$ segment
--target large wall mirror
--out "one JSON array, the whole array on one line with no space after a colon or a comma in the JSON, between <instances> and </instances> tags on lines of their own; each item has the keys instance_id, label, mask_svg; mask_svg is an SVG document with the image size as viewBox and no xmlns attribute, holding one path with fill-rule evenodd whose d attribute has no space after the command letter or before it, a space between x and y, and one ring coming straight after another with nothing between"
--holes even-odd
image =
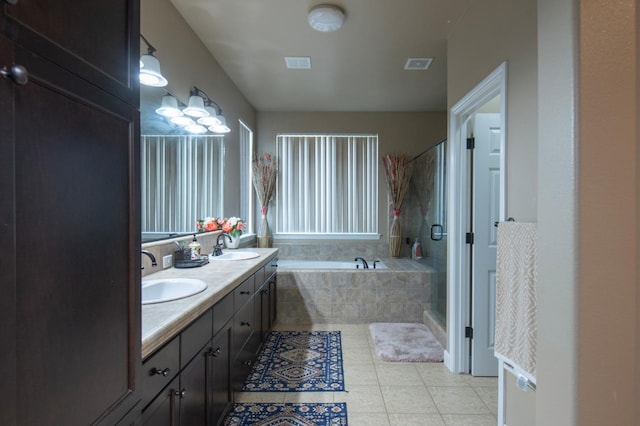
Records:
<instances>
[{"instance_id":1,"label":"large wall mirror","mask_svg":"<svg viewBox=\"0 0 640 426\"><path fill-rule=\"evenodd\" d=\"M141 85L140 115L141 119L141 143L142 243L194 233L196 220L209 216L219 216L223 210L224 148L223 137L219 135L195 135L185 133L180 127L173 125L165 118L155 113L166 93L165 89Z\"/></svg>"}]
</instances>

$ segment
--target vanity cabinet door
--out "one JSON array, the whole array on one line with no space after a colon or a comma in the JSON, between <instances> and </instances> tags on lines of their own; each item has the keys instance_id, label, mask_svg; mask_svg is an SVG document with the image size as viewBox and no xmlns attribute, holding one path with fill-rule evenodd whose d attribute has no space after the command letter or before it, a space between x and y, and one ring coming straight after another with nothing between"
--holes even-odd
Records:
<instances>
[{"instance_id":1,"label":"vanity cabinet door","mask_svg":"<svg viewBox=\"0 0 640 426\"><path fill-rule=\"evenodd\" d=\"M26 49L66 69L73 69L79 77L113 94L131 105L138 105L137 83L140 43L139 29L140 13L139 0L95 0L87 1L65 0L18 0L13 5L4 1L3 10L2 29L4 34Z\"/></svg>"},{"instance_id":2,"label":"vanity cabinet door","mask_svg":"<svg viewBox=\"0 0 640 426\"><path fill-rule=\"evenodd\" d=\"M211 346L210 341L207 346L199 351L197 355L184 368L180 374L180 388L178 392L180 425L185 426L192 426L207 425L207 413L209 400L208 395L208 374L211 372L209 367Z\"/></svg>"},{"instance_id":3,"label":"vanity cabinet door","mask_svg":"<svg viewBox=\"0 0 640 426\"><path fill-rule=\"evenodd\" d=\"M210 355L210 386L211 408L210 424L215 425L219 424L231 406L232 400L230 366L231 324L229 323L222 328L214 338L212 343Z\"/></svg>"},{"instance_id":4,"label":"vanity cabinet door","mask_svg":"<svg viewBox=\"0 0 640 426\"><path fill-rule=\"evenodd\" d=\"M277 276L275 273L271 278L268 285L269 285L269 331L275 323L277 316Z\"/></svg>"},{"instance_id":5,"label":"vanity cabinet door","mask_svg":"<svg viewBox=\"0 0 640 426\"><path fill-rule=\"evenodd\" d=\"M142 424L146 426L173 426L177 425L178 417L178 407L179 377L175 377L171 382L168 387L161 392L144 411L142 417Z\"/></svg>"},{"instance_id":6,"label":"vanity cabinet door","mask_svg":"<svg viewBox=\"0 0 640 426\"><path fill-rule=\"evenodd\" d=\"M269 283L265 283L260 290L259 294L260 300L259 307L260 305L260 328L259 332L260 334L261 342L264 342L269 332L271 327L270 314L271 292Z\"/></svg>"},{"instance_id":7,"label":"vanity cabinet door","mask_svg":"<svg viewBox=\"0 0 640 426\"><path fill-rule=\"evenodd\" d=\"M19 425L56 424L60 425L115 424L140 401L140 314L139 193L137 184L139 177L138 110L39 56L15 45L15 61L29 71L29 83L14 87L15 118L13 123L14 151L15 267L18 284L16 294L17 408Z\"/></svg>"}]
</instances>

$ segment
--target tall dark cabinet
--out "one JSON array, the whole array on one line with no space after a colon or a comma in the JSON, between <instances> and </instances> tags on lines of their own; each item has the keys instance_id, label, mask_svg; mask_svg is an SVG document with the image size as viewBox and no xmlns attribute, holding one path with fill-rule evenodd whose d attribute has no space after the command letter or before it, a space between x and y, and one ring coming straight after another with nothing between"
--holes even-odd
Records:
<instances>
[{"instance_id":1,"label":"tall dark cabinet","mask_svg":"<svg viewBox=\"0 0 640 426\"><path fill-rule=\"evenodd\" d=\"M133 424L139 419L140 348L139 89L137 81L139 50L139 0L93 0L89 2L37 0L4 0L0 29L0 184L0 369L0 425L42 425Z\"/></svg>"}]
</instances>

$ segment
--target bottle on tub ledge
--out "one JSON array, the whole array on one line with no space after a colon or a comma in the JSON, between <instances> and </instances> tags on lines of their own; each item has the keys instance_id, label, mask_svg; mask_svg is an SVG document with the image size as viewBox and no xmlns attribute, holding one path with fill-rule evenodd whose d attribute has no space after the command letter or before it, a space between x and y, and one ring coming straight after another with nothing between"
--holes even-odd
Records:
<instances>
[{"instance_id":1,"label":"bottle on tub ledge","mask_svg":"<svg viewBox=\"0 0 640 426\"><path fill-rule=\"evenodd\" d=\"M412 260L416 261L422 258L422 248L418 238L415 238L412 248L411 256Z\"/></svg>"}]
</instances>

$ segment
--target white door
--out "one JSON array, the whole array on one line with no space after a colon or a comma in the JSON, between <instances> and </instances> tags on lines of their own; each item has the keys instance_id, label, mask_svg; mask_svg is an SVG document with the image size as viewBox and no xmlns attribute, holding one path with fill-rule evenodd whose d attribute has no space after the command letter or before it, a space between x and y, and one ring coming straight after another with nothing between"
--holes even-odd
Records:
<instances>
[{"instance_id":1,"label":"white door","mask_svg":"<svg viewBox=\"0 0 640 426\"><path fill-rule=\"evenodd\" d=\"M494 355L495 317L495 296L497 228L494 224L499 220L500 210L500 185L501 141L500 114L490 113L476 113L474 128L475 147L473 153L472 228L473 232L472 261L471 322L472 326L471 363L471 373L475 376L498 376L498 362Z\"/></svg>"}]
</instances>

